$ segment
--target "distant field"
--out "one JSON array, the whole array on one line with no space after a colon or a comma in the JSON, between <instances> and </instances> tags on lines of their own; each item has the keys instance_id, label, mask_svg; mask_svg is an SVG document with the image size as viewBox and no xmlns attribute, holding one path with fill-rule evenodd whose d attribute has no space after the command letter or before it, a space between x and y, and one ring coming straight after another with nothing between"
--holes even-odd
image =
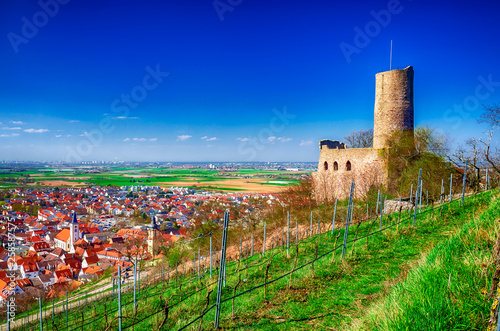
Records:
<instances>
[{"instance_id":1,"label":"distant field","mask_svg":"<svg viewBox=\"0 0 500 331\"><path fill-rule=\"evenodd\" d=\"M223 171L200 168L185 169L181 168L130 168L116 167L100 173L87 173L76 170L72 171L26 171L11 173L0 173L0 188L10 188L26 186L47 187L54 187L95 185L108 186L106 185L121 186L143 185L167 187L173 186L220 190L225 191L241 191L265 193L279 192L289 185L297 183L300 176L306 172L277 171L254 169L241 169L237 171Z\"/></svg>"}]
</instances>

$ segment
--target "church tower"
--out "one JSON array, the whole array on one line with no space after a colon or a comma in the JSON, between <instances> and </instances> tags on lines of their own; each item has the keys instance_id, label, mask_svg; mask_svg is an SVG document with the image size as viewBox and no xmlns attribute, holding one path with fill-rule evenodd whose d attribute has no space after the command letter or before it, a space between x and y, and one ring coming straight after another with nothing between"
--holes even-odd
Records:
<instances>
[{"instance_id":1,"label":"church tower","mask_svg":"<svg viewBox=\"0 0 500 331\"><path fill-rule=\"evenodd\" d=\"M74 253L75 250L73 244L80 239L80 235L78 227L77 216L76 218L76 214L73 210L73 216L72 220L70 224L70 252L73 253Z\"/></svg>"},{"instance_id":2,"label":"church tower","mask_svg":"<svg viewBox=\"0 0 500 331\"><path fill-rule=\"evenodd\" d=\"M148 241L147 239L148 247L148 251L154 259L155 252L154 249L156 238L157 240L158 227L155 216L153 216L152 219L150 226L148 228Z\"/></svg>"}]
</instances>

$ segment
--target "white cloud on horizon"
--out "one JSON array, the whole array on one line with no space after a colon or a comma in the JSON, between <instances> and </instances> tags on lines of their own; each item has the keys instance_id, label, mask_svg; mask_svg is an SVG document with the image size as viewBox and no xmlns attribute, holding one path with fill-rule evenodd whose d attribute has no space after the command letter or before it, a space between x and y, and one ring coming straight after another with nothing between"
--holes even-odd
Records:
<instances>
[{"instance_id":1,"label":"white cloud on horizon","mask_svg":"<svg viewBox=\"0 0 500 331\"><path fill-rule=\"evenodd\" d=\"M31 133L43 133L48 132L51 130L45 129L36 129L30 128L32 129L25 129L24 132Z\"/></svg>"},{"instance_id":2,"label":"white cloud on horizon","mask_svg":"<svg viewBox=\"0 0 500 331\"><path fill-rule=\"evenodd\" d=\"M78 120L70 120L69 123L77 123L81 121Z\"/></svg>"},{"instance_id":3,"label":"white cloud on horizon","mask_svg":"<svg viewBox=\"0 0 500 331\"><path fill-rule=\"evenodd\" d=\"M58 138L62 136L61 135L57 135L54 137Z\"/></svg>"},{"instance_id":4,"label":"white cloud on horizon","mask_svg":"<svg viewBox=\"0 0 500 331\"><path fill-rule=\"evenodd\" d=\"M12 124L18 124L19 125L24 123L21 121L11 121Z\"/></svg>"},{"instance_id":5,"label":"white cloud on horizon","mask_svg":"<svg viewBox=\"0 0 500 331\"><path fill-rule=\"evenodd\" d=\"M206 139L206 141L213 141L217 140L217 137L213 137Z\"/></svg>"},{"instance_id":6,"label":"white cloud on horizon","mask_svg":"<svg viewBox=\"0 0 500 331\"><path fill-rule=\"evenodd\" d=\"M284 142L288 142L293 140L293 138L271 136L267 139L270 143L274 143L275 141Z\"/></svg>"},{"instance_id":7,"label":"white cloud on horizon","mask_svg":"<svg viewBox=\"0 0 500 331\"><path fill-rule=\"evenodd\" d=\"M124 139L123 138L123 142L135 141L136 142L143 142L148 141L153 142L158 140L158 138L136 138L138 137L132 138L128 138L128 137Z\"/></svg>"},{"instance_id":8,"label":"white cloud on horizon","mask_svg":"<svg viewBox=\"0 0 500 331\"><path fill-rule=\"evenodd\" d=\"M191 138L193 136L189 135L180 135L178 136L177 137L177 141L184 141Z\"/></svg>"},{"instance_id":9,"label":"white cloud on horizon","mask_svg":"<svg viewBox=\"0 0 500 331\"><path fill-rule=\"evenodd\" d=\"M299 146L307 146L312 144L312 141L310 140L301 140L301 143L300 141Z\"/></svg>"},{"instance_id":10,"label":"white cloud on horizon","mask_svg":"<svg viewBox=\"0 0 500 331\"><path fill-rule=\"evenodd\" d=\"M287 137L289 138L281 137L280 137L279 136L278 141L283 142L288 142L293 140L293 138Z\"/></svg>"},{"instance_id":11,"label":"white cloud on horizon","mask_svg":"<svg viewBox=\"0 0 500 331\"><path fill-rule=\"evenodd\" d=\"M208 136L204 136L200 139L203 140L208 138Z\"/></svg>"},{"instance_id":12,"label":"white cloud on horizon","mask_svg":"<svg viewBox=\"0 0 500 331\"><path fill-rule=\"evenodd\" d=\"M123 116L119 116L117 117L112 117L112 119L124 120L129 119L139 119L139 117L131 117Z\"/></svg>"},{"instance_id":13,"label":"white cloud on horizon","mask_svg":"<svg viewBox=\"0 0 500 331\"><path fill-rule=\"evenodd\" d=\"M20 130L23 128L19 127L4 127L1 129L8 130Z\"/></svg>"},{"instance_id":14,"label":"white cloud on horizon","mask_svg":"<svg viewBox=\"0 0 500 331\"><path fill-rule=\"evenodd\" d=\"M247 142L251 139L245 137L243 138L238 138L236 139L242 142Z\"/></svg>"}]
</instances>

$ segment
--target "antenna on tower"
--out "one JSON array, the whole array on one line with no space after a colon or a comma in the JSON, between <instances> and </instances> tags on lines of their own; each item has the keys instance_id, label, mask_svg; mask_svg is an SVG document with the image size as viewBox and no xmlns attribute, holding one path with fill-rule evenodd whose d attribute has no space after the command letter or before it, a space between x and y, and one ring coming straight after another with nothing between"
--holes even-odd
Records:
<instances>
[{"instance_id":1,"label":"antenna on tower","mask_svg":"<svg viewBox=\"0 0 500 331\"><path fill-rule=\"evenodd\" d=\"M391 43L390 56L390 70L392 70L392 54L393 42L391 39Z\"/></svg>"}]
</instances>

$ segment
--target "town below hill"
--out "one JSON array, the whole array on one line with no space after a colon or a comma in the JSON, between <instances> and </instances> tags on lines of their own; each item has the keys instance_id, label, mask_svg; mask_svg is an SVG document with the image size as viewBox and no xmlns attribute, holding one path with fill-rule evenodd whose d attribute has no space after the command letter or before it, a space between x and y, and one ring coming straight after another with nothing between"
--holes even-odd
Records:
<instances>
[{"instance_id":1,"label":"town below hill","mask_svg":"<svg viewBox=\"0 0 500 331\"><path fill-rule=\"evenodd\" d=\"M0 191L0 242L0 305L16 295L16 303L30 302L41 296L54 298L77 289L87 283L116 272L119 266L130 270L136 260L145 261L162 257L166 248L182 238L191 239L197 226L207 222L218 224L223 218L224 211L230 210L233 222L271 207L280 202L280 194L239 192L223 193L179 187L141 186L48 187L44 188L16 188ZM154 230L154 248L147 244ZM15 287L11 282L14 277Z\"/></svg>"}]
</instances>

